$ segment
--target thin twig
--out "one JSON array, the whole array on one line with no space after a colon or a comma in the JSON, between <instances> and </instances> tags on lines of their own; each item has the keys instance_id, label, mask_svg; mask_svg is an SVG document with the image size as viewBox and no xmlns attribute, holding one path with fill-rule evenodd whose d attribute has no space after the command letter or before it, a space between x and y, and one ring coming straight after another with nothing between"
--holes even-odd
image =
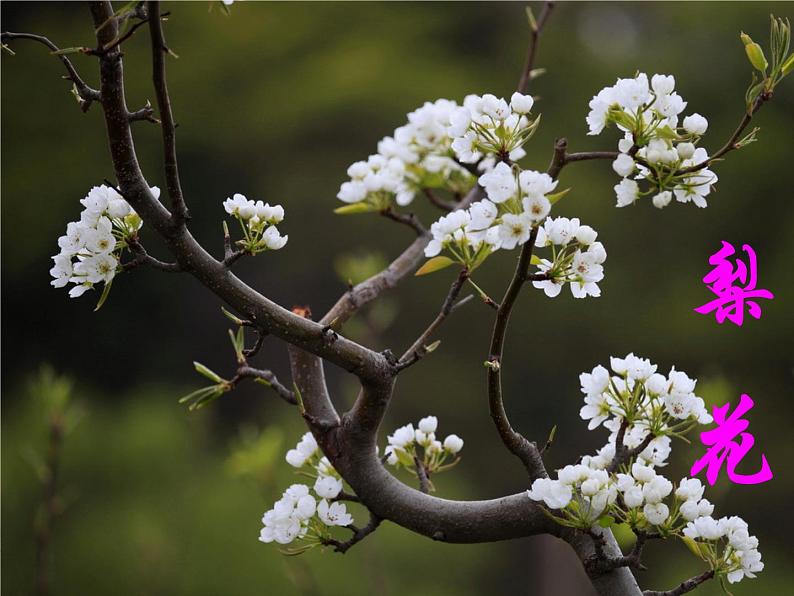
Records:
<instances>
[{"instance_id":1,"label":"thin twig","mask_svg":"<svg viewBox=\"0 0 794 596\"><path fill-rule=\"evenodd\" d=\"M127 117L130 122L141 121L147 121L156 124L160 124L160 121L154 117L154 111L148 99L143 108L132 112L128 112Z\"/></svg>"},{"instance_id":2,"label":"thin twig","mask_svg":"<svg viewBox=\"0 0 794 596\"><path fill-rule=\"evenodd\" d=\"M292 391L280 383L273 371L253 368L244 363L238 369L235 375L229 382L233 388L243 379L260 379L266 381L267 385L282 399L286 402L293 405L297 405L298 401L293 391Z\"/></svg>"},{"instance_id":3,"label":"thin twig","mask_svg":"<svg viewBox=\"0 0 794 596\"><path fill-rule=\"evenodd\" d=\"M389 207L380 211L381 215L396 222L400 223L409 227L415 231L420 237L428 232L414 213L403 214L396 211L391 207Z\"/></svg>"},{"instance_id":4,"label":"thin twig","mask_svg":"<svg viewBox=\"0 0 794 596\"><path fill-rule=\"evenodd\" d=\"M524 66L517 88L517 92L525 94L531 78L531 74L533 69L540 37L547 20L554 6L554 2L545 2L544 6L539 17L536 22L536 26L532 29L529 42Z\"/></svg>"},{"instance_id":5,"label":"thin twig","mask_svg":"<svg viewBox=\"0 0 794 596\"><path fill-rule=\"evenodd\" d=\"M165 58L168 51L163 32L159 1L149 1L148 5L149 23L151 38L154 87L160 116L163 142L165 179L172 206L172 223L177 227L183 226L189 217L187 208L183 195L179 176L176 149L176 137L175 128L166 78Z\"/></svg>"},{"instance_id":6,"label":"thin twig","mask_svg":"<svg viewBox=\"0 0 794 596\"><path fill-rule=\"evenodd\" d=\"M378 527L382 520L374 514L370 513L370 519L367 525L362 528L358 528L354 526L347 527L353 531L353 535L348 541L341 541L334 539L326 539L323 543L329 546L333 546L336 552L343 554L353 546L375 531Z\"/></svg>"},{"instance_id":7,"label":"thin twig","mask_svg":"<svg viewBox=\"0 0 794 596\"><path fill-rule=\"evenodd\" d=\"M427 469L422 461L415 454L414 459L414 463L417 476L419 483L419 490L427 495L430 491L430 482L428 473Z\"/></svg>"},{"instance_id":8,"label":"thin twig","mask_svg":"<svg viewBox=\"0 0 794 596\"><path fill-rule=\"evenodd\" d=\"M435 206L443 211L450 212L458 208L458 203L444 199L435 194L432 189L426 188L422 188L423 192L430 202Z\"/></svg>"},{"instance_id":9,"label":"thin twig","mask_svg":"<svg viewBox=\"0 0 794 596\"><path fill-rule=\"evenodd\" d=\"M43 494L42 515L37 520L35 527L35 559L36 563L35 584L35 595L40 596L46 596L49 592L49 549L51 542L53 524L62 511L61 501L58 495L58 481L64 433L62 416L53 414L49 422L49 437L44 480L42 490Z\"/></svg>"},{"instance_id":10,"label":"thin twig","mask_svg":"<svg viewBox=\"0 0 794 596\"><path fill-rule=\"evenodd\" d=\"M264 340L269 334L265 331L257 327L257 338L253 347L248 349L244 349L242 353L247 358L254 357L258 353L262 346L264 342Z\"/></svg>"},{"instance_id":11,"label":"thin twig","mask_svg":"<svg viewBox=\"0 0 794 596\"><path fill-rule=\"evenodd\" d=\"M4 44L7 40L20 39L26 39L38 42L44 45L50 49L51 53L55 54L65 67L68 73L65 79L71 81L74 85L78 96L80 100L81 111L86 112L94 101L101 102L101 95L99 91L88 86L78 74L74 66L67 56L61 53L56 53L61 51L58 47L46 37L28 33L23 33L3 32L0 37Z\"/></svg>"},{"instance_id":12,"label":"thin twig","mask_svg":"<svg viewBox=\"0 0 794 596\"><path fill-rule=\"evenodd\" d=\"M178 262L165 262L157 259L149 255L137 238L133 238L128 241L128 245L131 251L136 256L131 260L121 266L123 271L128 271L136 268L142 265L147 265L163 271L172 272L178 272L183 270Z\"/></svg>"},{"instance_id":13,"label":"thin twig","mask_svg":"<svg viewBox=\"0 0 794 596\"><path fill-rule=\"evenodd\" d=\"M468 278L469 274L467 269L463 268L451 286L437 316L425 330L414 342L408 350L402 355L397 364L398 370L403 370L416 362L428 353L426 343L455 307L455 302L463 286Z\"/></svg>"},{"instance_id":14,"label":"thin twig","mask_svg":"<svg viewBox=\"0 0 794 596\"><path fill-rule=\"evenodd\" d=\"M693 590L706 581L713 578L715 573L714 570L708 570L700 575L689 579L683 582L675 588L667 591L661 591L647 590L643 592L643 596L680 596Z\"/></svg>"}]
</instances>

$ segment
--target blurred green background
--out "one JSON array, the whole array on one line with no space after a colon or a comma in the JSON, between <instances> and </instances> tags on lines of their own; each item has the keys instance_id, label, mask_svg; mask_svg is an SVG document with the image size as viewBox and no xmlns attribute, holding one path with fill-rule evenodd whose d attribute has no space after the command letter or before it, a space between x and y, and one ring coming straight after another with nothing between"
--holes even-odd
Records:
<instances>
[{"instance_id":1,"label":"blurred green background","mask_svg":"<svg viewBox=\"0 0 794 596\"><path fill-rule=\"evenodd\" d=\"M100 111L79 112L57 62L40 46L20 40L2 60L2 389L2 594L29 594L33 584L33 522L42 494L29 454L46 450L45 391L30 382L43 362L75 380L72 393L84 415L62 450L62 487L69 506L56 524L51 547L51 577L55 594L376 594L589 593L565 544L544 537L490 545L442 546L389 524L344 556L317 551L291 559L256 541L260 516L294 477L281 457L304 431L297 414L260 387L245 387L190 415L175 400L202 383L190 365L194 358L227 375L235 366L217 301L190 278L141 269L118 279L104 309L93 314L94 297L70 301L65 291L49 288L49 258L67 221L77 218L86 190L112 176ZM359 260L391 259L411 238L408 230L373 216L331 216L347 165L375 151L376 143L424 101L489 92L509 96L517 81L529 34L521 3L235 3L228 18L205 2L168 3L167 40L180 59L169 61L169 83L177 122L182 181L193 216L192 231L210 250L221 253L221 200L235 192L285 205L289 245L280 253L239 262L241 276L286 307L302 303L324 313L361 266ZM699 379L699 392L709 404L734 403L744 391L757 402L749 417L757 445L742 470L751 473L765 452L775 480L756 486L731 485L724 476L709 492L718 515L741 514L758 536L767 567L758 579L735 586L735 594L784 594L791 589L790 430L794 346L791 164L794 80L786 80L757 117L761 139L718 166L720 182L705 211L677 203L660 212L647 203L616 211L612 187L618 180L605 161L566 168L561 185L574 187L557 211L595 226L609 253L601 299L579 301L527 291L513 318L504 372L507 406L516 428L541 441L556 423L558 437L546 460L549 468L560 467L604 444L604 430L588 433L579 417L578 373L630 351L649 357L667 372L672 364ZM545 168L555 136L568 136L572 150L614 149L615 132L587 138L584 120L588 99L604 85L638 70L676 74L679 93L711 121L704 145L714 151L740 119L750 71L737 34L743 29L766 46L769 12L791 17L791 3L651 3L563 3L556 8L543 37L537 64L549 71L532 85L544 123L528 147L524 167ZM440 417L440 433L458 432L466 441L461 466L438 480L439 494L451 498L488 498L527 488L518 462L504 451L487 415L483 367L493 313L474 302L447 322L439 351L403 375L387 420L388 430L432 412ZM709 296L700 281L721 239L757 249L760 284L777 296L763 303L763 316L738 328L691 312ZM434 315L453 274L448 271L407 282L348 326L345 332L380 349L406 347ZM3 30L43 33L62 47L92 44L92 27L86 7L72 3L2 2ZM683 544L650 545L640 581L645 588L666 589L701 570ZM153 99L146 28L123 46L130 108ZM138 153L149 183L163 186L158 128L141 122L135 126ZM512 270L514 254L494 256L477 276L479 284L499 297ZM675 444L669 476L680 479L700 452L698 445ZM285 349L269 340L255 362L288 377ZM330 366L329 379L338 406L352 402L356 388L348 376ZM96 86L96 61L76 55L83 78ZM419 200L413 206L428 224L437 214ZM153 236L143 233L149 252L165 256ZM714 582L697 593L721 593Z\"/></svg>"}]
</instances>

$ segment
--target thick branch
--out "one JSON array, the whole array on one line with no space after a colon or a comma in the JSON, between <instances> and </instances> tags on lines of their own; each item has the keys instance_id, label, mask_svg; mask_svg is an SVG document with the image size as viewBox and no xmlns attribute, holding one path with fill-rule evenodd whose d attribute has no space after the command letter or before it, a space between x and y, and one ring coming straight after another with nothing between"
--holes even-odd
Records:
<instances>
[{"instance_id":1,"label":"thick branch","mask_svg":"<svg viewBox=\"0 0 794 596\"><path fill-rule=\"evenodd\" d=\"M56 54L67 70L68 74L65 78L73 83L79 97L81 110L85 113L94 101L101 102L101 96L100 92L88 86L78 74L72 63L65 54ZM3 32L0 37L3 43L9 40L20 39L26 39L38 42L50 49L52 53L60 52L60 49L46 37L28 33L23 33Z\"/></svg>"},{"instance_id":2,"label":"thick branch","mask_svg":"<svg viewBox=\"0 0 794 596\"><path fill-rule=\"evenodd\" d=\"M714 570L709 570L698 576L688 579L672 590L664 591L659 591L647 590L643 592L643 596L680 596L693 590L706 581L714 577Z\"/></svg>"},{"instance_id":3,"label":"thick branch","mask_svg":"<svg viewBox=\"0 0 794 596\"><path fill-rule=\"evenodd\" d=\"M168 52L163 32L159 1L151 1L147 3L151 38L153 66L153 80L160 117L163 141L165 178L169 195L171 199L173 221L176 226L183 225L188 217L188 213L182 192L179 176L176 149L176 137L175 128L166 79L165 59Z\"/></svg>"},{"instance_id":4,"label":"thick branch","mask_svg":"<svg viewBox=\"0 0 794 596\"><path fill-rule=\"evenodd\" d=\"M524 66L517 88L518 93L525 94L531 78L540 37L547 20L554 6L554 2L545 2L540 15L536 22L536 26L532 28Z\"/></svg>"}]
</instances>

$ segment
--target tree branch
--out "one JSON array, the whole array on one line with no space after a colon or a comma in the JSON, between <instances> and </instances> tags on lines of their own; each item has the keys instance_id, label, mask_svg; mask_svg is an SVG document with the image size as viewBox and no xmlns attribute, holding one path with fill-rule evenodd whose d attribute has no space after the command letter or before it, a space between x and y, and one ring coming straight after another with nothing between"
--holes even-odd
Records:
<instances>
[{"instance_id":1,"label":"tree branch","mask_svg":"<svg viewBox=\"0 0 794 596\"><path fill-rule=\"evenodd\" d=\"M178 272L182 270L179 263L161 261L149 255L137 239L130 239L128 245L131 251L136 257L132 260L121 265L123 271L128 271L136 268L141 265L148 265L160 270L168 272Z\"/></svg>"},{"instance_id":2,"label":"tree branch","mask_svg":"<svg viewBox=\"0 0 794 596\"><path fill-rule=\"evenodd\" d=\"M176 139L175 126L172 113L166 78L165 58L168 51L163 32L159 1L148 1L147 5L151 38L153 66L153 80L160 117L163 141L165 178L169 195L171 199L173 225L178 226L183 226L189 217L187 207L183 196L179 177L176 150Z\"/></svg>"},{"instance_id":3,"label":"tree branch","mask_svg":"<svg viewBox=\"0 0 794 596\"><path fill-rule=\"evenodd\" d=\"M0 40L4 43L7 41L17 39L26 39L38 42L50 49L51 53L55 54L65 67L68 73L65 79L70 81L74 84L80 103L81 111L86 112L94 101L101 102L101 96L100 92L88 86L78 74L72 63L65 54L59 53L61 50L52 42L46 37L28 33L23 33L3 32L0 36Z\"/></svg>"},{"instance_id":4,"label":"tree branch","mask_svg":"<svg viewBox=\"0 0 794 596\"><path fill-rule=\"evenodd\" d=\"M239 367L234 377L230 380L230 384L235 387L242 379L260 379L267 382L268 386L282 399L286 402L293 405L297 405L298 401L293 391L290 390L280 383L275 374L271 370L256 369L245 364Z\"/></svg>"},{"instance_id":5,"label":"tree branch","mask_svg":"<svg viewBox=\"0 0 794 596\"><path fill-rule=\"evenodd\" d=\"M380 211L381 215L387 218L412 228L420 237L428 233L417 216L413 213L399 213L391 207L388 207Z\"/></svg>"},{"instance_id":6,"label":"tree branch","mask_svg":"<svg viewBox=\"0 0 794 596\"><path fill-rule=\"evenodd\" d=\"M365 538L376 530L380 524L382 520L373 514L370 514L370 519L367 525L362 528L358 528L355 526L348 526L348 529L353 530L353 536L348 540L343 542L335 539L330 539L325 541L325 545L333 546L336 552L343 554L353 546Z\"/></svg>"},{"instance_id":7,"label":"tree branch","mask_svg":"<svg viewBox=\"0 0 794 596\"><path fill-rule=\"evenodd\" d=\"M410 366L419 360L427 354L427 348L426 344L428 340L453 310L458 296L469 275L468 269L463 268L451 286L447 295L437 316L404 354L400 358L397 366L400 371Z\"/></svg>"},{"instance_id":8,"label":"tree branch","mask_svg":"<svg viewBox=\"0 0 794 596\"><path fill-rule=\"evenodd\" d=\"M429 494L430 490L430 483L428 473L425 467L423 462L415 454L414 460L415 469L419 483L419 490L425 494Z\"/></svg>"},{"instance_id":9,"label":"tree branch","mask_svg":"<svg viewBox=\"0 0 794 596\"><path fill-rule=\"evenodd\" d=\"M522 72L517 88L518 93L525 94L530 81L540 37L547 20L554 6L554 2L545 2L539 18L537 19L536 26L532 28L524 66Z\"/></svg>"},{"instance_id":10,"label":"tree branch","mask_svg":"<svg viewBox=\"0 0 794 596\"><path fill-rule=\"evenodd\" d=\"M688 579L672 590L664 591L659 591L647 590L643 592L643 596L680 596L693 590L706 581L714 577L714 570L709 570L700 575L689 579Z\"/></svg>"}]
</instances>

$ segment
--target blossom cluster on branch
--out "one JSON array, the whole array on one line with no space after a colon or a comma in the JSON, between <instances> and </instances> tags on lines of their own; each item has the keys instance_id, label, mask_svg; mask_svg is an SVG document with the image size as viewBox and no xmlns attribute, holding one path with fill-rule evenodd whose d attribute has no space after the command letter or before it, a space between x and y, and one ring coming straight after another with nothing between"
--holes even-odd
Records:
<instances>
[{"instance_id":1,"label":"blossom cluster on branch","mask_svg":"<svg viewBox=\"0 0 794 596\"><path fill-rule=\"evenodd\" d=\"M290 554L298 554L316 546L327 544L333 539L330 529L336 526L349 526L354 522L344 503L334 501L342 491L343 485L341 478L327 458L320 453L317 442L311 433L307 431L294 448L287 452L286 461L303 475L315 480L312 488L305 484L293 484L283 494L263 516L259 540L266 543L275 542L286 546L296 540L302 540L302 545L296 549L290 550Z\"/></svg>"},{"instance_id":2,"label":"blossom cluster on branch","mask_svg":"<svg viewBox=\"0 0 794 596\"><path fill-rule=\"evenodd\" d=\"M99 283L104 283L107 292L118 270L122 252L129 247L129 242L136 237L143 222L123 197L114 189L105 185L93 187L80 202L84 207L78 221L67 223L66 234L58 238L59 254L52 257L55 265L49 270L52 277L51 285L57 288L63 287L70 283L75 284L68 293L71 298L79 297ZM151 191L155 197L159 197L159 188L152 186Z\"/></svg>"},{"instance_id":3,"label":"blossom cluster on branch","mask_svg":"<svg viewBox=\"0 0 794 596\"><path fill-rule=\"evenodd\" d=\"M746 523L736 516L715 521L711 516L715 507L704 497L704 487L698 479L683 477L676 486L657 470L665 466L671 451L671 437L681 437L698 424L709 424L712 420L701 398L694 394L697 381L673 367L667 376L657 373L657 366L646 359L629 354L624 358L611 358L611 372L601 365L580 375L581 389L585 396L580 414L591 431L603 424L611 433L607 444L596 455L583 457L581 462L558 469L557 478L541 478L534 481L528 493L529 499L544 503L548 514L559 524L588 532L599 525L607 527L614 523L626 523L638 536L679 537L719 575L734 583L763 569L757 539L749 535Z\"/></svg>"},{"instance_id":4,"label":"blossom cluster on branch","mask_svg":"<svg viewBox=\"0 0 794 596\"><path fill-rule=\"evenodd\" d=\"M671 75L655 74L650 78L643 72L632 78L618 79L615 85L603 88L589 103L590 111L586 119L592 136L600 134L607 125L613 124L625 134L618 144L619 154L613 163L613 170L624 179L615 188L618 208L630 205L641 197L651 196L653 205L660 209L667 206L674 196L680 203L692 202L699 207L707 207L706 198L717 181L716 174L703 165L709 159L706 150L697 146L709 126L706 118L696 113L687 116L679 123L680 115L688 105L675 90L675 78ZM694 167L693 171L681 172Z\"/></svg>"}]
</instances>

